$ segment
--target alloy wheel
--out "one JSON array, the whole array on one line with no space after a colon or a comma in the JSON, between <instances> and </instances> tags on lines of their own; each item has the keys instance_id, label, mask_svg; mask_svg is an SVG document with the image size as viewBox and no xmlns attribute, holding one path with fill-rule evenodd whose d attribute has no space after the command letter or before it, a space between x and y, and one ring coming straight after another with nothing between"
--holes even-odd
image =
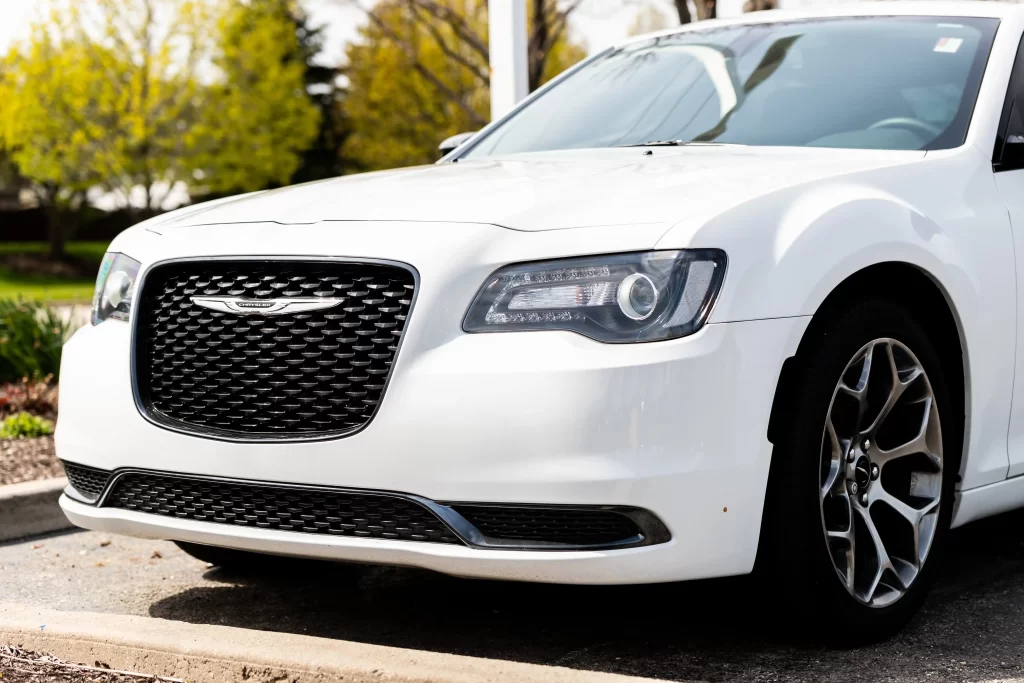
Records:
<instances>
[{"instance_id":1,"label":"alloy wheel","mask_svg":"<svg viewBox=\"0 0 1024 683\"><path fill-rule=\"evenodd\" d=\"M819 496L822 522L829 553L840 582L858 602L875 608L893 604L907 592L923 568L938 527L943 471L942 437L938 408L928 376L918 359L902 342L883 337L863 346L847 365L833 393L822 437Z\"/></svg>"}]
</instances>

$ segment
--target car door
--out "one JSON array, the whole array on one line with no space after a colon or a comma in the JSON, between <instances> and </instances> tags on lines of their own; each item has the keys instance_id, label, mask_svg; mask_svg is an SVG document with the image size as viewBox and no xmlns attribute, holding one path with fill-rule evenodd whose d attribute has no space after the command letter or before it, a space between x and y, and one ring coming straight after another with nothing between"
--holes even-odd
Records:
<instances>
[{"instance_id":1,"label":"car door","mask_svg":"<svg viewBox=\"0 0 1024 683\"><path fill-rule=\"evenodd\" d=\"M1022 41L1016 58L1002 112L993 155L993 168L995 181L1000 195L1008 210L1013 234L1017 276L1017 332L1014 389L1008 437L1009 465L1007 477L1014 477L1024 474L1024 41Z\"/></svg>"}]
</instances>

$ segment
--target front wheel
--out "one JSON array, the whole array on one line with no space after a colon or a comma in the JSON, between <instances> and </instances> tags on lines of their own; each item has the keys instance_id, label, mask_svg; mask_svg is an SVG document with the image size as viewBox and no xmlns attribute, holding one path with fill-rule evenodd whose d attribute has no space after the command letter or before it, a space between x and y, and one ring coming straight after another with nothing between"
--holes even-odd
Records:
<instances>
[{"instance_id":1,"label":"front wheel","mask_svg":"<svg viewBox=\"0 0 1024 683\"><path fill-rule=\"evenodd\" d=\"M951 519L953 491L960 458L950 401L939 357L923 328L908 310L892 302L881 300L859 304L815 326L797 358L799 365L794 404L774 451L758 562L772 585L809 616L841 617L832 638L863 640L883 639L901 628L918 610L929 588Z\"/></svg>"}]
</instances>

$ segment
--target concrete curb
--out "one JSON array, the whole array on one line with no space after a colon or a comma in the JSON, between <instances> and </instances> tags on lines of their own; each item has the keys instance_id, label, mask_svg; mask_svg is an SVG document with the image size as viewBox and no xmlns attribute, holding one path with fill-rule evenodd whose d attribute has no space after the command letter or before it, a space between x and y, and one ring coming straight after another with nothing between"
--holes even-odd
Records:
<instances>
[{"instance_id":1,"label":"concrete curb","mask_svg":"<svg viewBox=\"0 0 1024 683\"><path fill-rule=\"evenodd\" d=\"M348 683L575 683L640 683L649 679L439 653L213 625L198 625L145 617L61 611L0 603L0 642L53 655L65 661L90 665L98 661L117 669L185 679L191 683L232 681L305 683L342 680Z\"/></svg>"},{"instance_id":2,"label":"concrete curb","mask_svg":"<svg viewBox=\"0 0 1024 683\"><path fill-rule=\"evenodd\" d=\"M0 542L67 529L73 526L59 507L58 500L63 490L67 485L67 478L58 478L0 486Z\"/></svg>"}]
</instances>

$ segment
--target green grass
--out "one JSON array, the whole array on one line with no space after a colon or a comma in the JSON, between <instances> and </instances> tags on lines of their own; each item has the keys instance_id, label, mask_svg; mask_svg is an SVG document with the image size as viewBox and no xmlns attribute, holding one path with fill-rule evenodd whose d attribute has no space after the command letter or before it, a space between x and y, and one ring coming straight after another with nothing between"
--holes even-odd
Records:
<instances>
[{"instance_id":1,"label":"green grass","mask_svg":"<svg viewBox=\"0 0 1024 683\"><path fill-rule=\"evenodd\" d=\"M98 265L110 243L103 241L72 241L66 245L67 254L86 260L93 261ZM46 253L50 247L44 242L9 242L0 244L0 254L31 253Z\"/></svg>"},{"instance_id":2,"label":"green grass","mask_svg":"<svg viewBox=\"0 0 1024 683\"><path fill-rule=\"evenodd\" d=\"M91 301L95 282L94 278L65 279L48 276L34 276L15 273L0 266L0 298L14 298L21 297L32 300L56 302L72 302L87 303ZM70 255L99 264L108 245L106 242L72 242L67 245L67 250ZM48 245L41 242L9 242L0 244L0 254L27 253L47 253Z\"/></svg>"}]
</instances>

